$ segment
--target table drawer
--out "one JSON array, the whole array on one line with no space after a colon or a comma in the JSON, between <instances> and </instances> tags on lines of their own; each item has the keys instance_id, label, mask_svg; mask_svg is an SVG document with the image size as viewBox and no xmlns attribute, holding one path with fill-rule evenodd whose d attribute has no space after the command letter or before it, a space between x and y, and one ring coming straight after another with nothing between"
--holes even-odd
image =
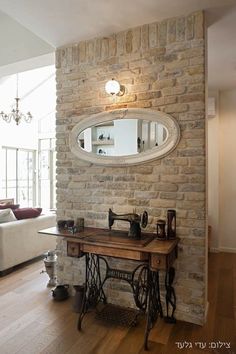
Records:
<instances>
[{"instance_id":1,"label":"table drawer","mask_svg":"<svg viewBox=\"0 0 236 354\"><path fill-rule=\"evenodd\" d=\"M156 270L162 270L166 269L166 257L165 255L151 254L151 269L155 271Z\"/></svg>"},{"instance_id":2,"label":"table drawer","mask_svg":"<svg viewBox=\"0 0 236 354\"><path fill-rule=\"evenodd\" d=\"M81 253L80 244L75 242L67 242L67 256L72 257L80 257L81 255Z\"/></svg>"}]
</instances>

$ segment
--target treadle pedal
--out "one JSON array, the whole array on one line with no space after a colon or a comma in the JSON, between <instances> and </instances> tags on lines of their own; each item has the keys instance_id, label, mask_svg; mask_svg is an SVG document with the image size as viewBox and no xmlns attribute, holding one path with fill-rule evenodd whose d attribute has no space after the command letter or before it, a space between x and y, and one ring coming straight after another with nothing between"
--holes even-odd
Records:
<instances>
[{"instance_id":1,"label":"treadle pedal","mask_svg":"<svg viewBox=\"0 0 236 354\"><path fill-rule=\"evenodd\" d=\"M131 308L126 308L119 306L111 304L106 304L101 310L96 313L95 319L113 324L119 325L121 326L128 327L135 326L137 323L137 318L140 313L139 311Z\"/></svg>"}]
</instances>

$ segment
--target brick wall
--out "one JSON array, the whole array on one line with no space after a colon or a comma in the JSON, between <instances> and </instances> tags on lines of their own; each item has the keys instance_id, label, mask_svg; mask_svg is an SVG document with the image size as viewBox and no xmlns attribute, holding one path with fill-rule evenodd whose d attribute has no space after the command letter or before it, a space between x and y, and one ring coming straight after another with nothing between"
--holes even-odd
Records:
<instances>
[{"instance_id":1,"label":"brick wall","mask_svg":"<svg viewBox=\"0 0 236 354\"><path fill-rule=\"evenodd\" d=\"M176 313L177 318L196 323L202 323L204 318L205 302L205 270L206 266L205 245L205 104L205 49L203 12L198 12L185 17L173 18L162 22L145 25L115 34L105 38L98 38L59 48L56 53L57 105L57 218L69 218L84 217L86 226L106 227L109 206L117 213L132 212L135 207L137 213L142 213L144 209L148 211L150 220L148 231L155 231L157 218L166 217L166 210L173 207L177 213L177 233L180 238L179 257L176 263L177 274L175 286L178 300ZM163 111L173 116L178 121L181 131L181 139L176 149L166 157L143 165L118 168L97 166L81 161L70 152L68 142L70 132L81 116L124 107L150 108ZM59 281L72 284L83 281L83 261L66 257L65 241L59 240L58 247L61 251L58 270ZM122 283L114 281L108 284L108 294L111 300L122 298L128 305L132 305L128 287ZM113 77L126 87L126 93L121 97L111 97L106 94L104 88L106 81ZM121 263L113 259L114 266Z\"/></svg>"}]
</instances>

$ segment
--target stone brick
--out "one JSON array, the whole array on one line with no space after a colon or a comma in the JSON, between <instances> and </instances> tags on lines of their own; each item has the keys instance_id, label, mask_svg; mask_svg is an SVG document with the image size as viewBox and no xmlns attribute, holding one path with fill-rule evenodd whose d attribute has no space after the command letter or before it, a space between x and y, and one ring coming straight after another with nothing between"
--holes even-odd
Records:
<instances>
[{"instance_id":1,"label":"stone brick","mask_svg":"<svg viewBox=\"0 0 236 354\"><path fill-rule=\"evenodd\" d=\"M181 18L177 18L176 23L176 40L179 41L184 41L185 39L185 30L186 32L185 18L183 17L179 17Z\"/></svg>"},{"instance_id":2,"label":"stone brick","mask_svg":"<svg viewBox=\"0 0 236 354\"><path fill-rule=\"evenodd\" d=\"M187 17L186 35L186 38L189 40L193 39L194 35L194 17L195 16L191 15Z\"/></svg>"},{"instance_id":3,"label":"stone brick","mask_svg":"<svg viewBox=\"0 0 236 354\"><path fill-rule=\"evenodd\" d=\"M180 157L176 158L172 158L166 157L163 163L165 164L163 165L174 166L172 165L179 166L184 166L188 165L189 160L188 159L188 158L181 157L180 159Z\"/></svg>"},{"instance_id":4,"label":"stone brick","mask_svg":"<svg viewBox=\"0 0 236 354\"><path fill-rule=\"evenodd\" d=\"M118 55L123 55L125 51L125 32L122 32L118 33L116 37L117 37L117 55L120 56Z\"/></svg>"},{"instance_id":5,"label":"stone brick","mask_svg":"<svg viewBox=\"0 0 236 354\"><path fill-rule=\"evenodd\" d=\"M185 199L189 201L193 200L194 201L201 200L205 200L205 194L202 192L189 192L185 194Z\"/></svg>"},{"instance_id":6,"label":"stone brick","mask_svg":"<svg viewBox=\"0 0 236 354\"><path fill-rule=\"evenodd\" d=\"M126 35L126 53L129 53L127 54L131 53L133 48L132 47L133 34L131 30L127 32Z\"/></svg>"},{"instance_id":7,"label":"stone brick","mask_svg":"<svg viewBox=\"0 0 236 354\"><path fill-rule=\"evenodd\" d=\"M162 47L166 45L167 41L167 23L168 22L164 21L158 24L158 37L159 45Z\"/></svg>"},{"instance_id":8,"label":"stone brick","mask_svg":"<svg viewBox=\"0 0 236 354\"><path fill-rule=\"evenodd\" d=\"M167 29L168 28L167 32L168 44L169 44L176 41L176 19L174 18L169 20L168 21L168 25Z\"/></svg>"},{"instance_id":9,"label":"stone brick","mask_svg":"<svg viewBox=\"0 0 236 354\"><path fill-rule=\"evenodd\" d=\"M185 70L188 69L189 63L188 59L181 59L168 63L166 63L165 68L166 70L170 70L174 69L175 70L181 68L185 68Z\"/></svg>"},{"instance_id":10,"label":"stone brick","mask_svg":"<svg viewBox=\"0 0 236 354\"><path fill-rule=\"evenodd\" d=\"M161 192L160 195L160 199L167 199L174 200L172 199L177 200L182 200L184 199L184 195L183 193L179 193L165 192Z\"/></svg>"},{"instance_id":11,"label":"stone brick","mask_svg":"<svg viewBox=\"0 0 236 354\"><path fill-rule=\"evenodd\" d=\"M143 25L141 28L141 46L143 51L147 50L149 47L149 26L147 25Z\"/></svg>"},{"instance_id":12,"label":"stone brick","mask_svg":"<svg viewBox=\"0 0 236 354\"><path fill-rule=\"evenodd\" d=\"M165 108L165 112L167 113L180 112L184 112L188 110L188 105L183 103L179 103L175 104L167 105Z\"/></svg>"},{"instance_id":13,"label":"stone brick","mask_svg":"<svg viewBox=\"0 0 236 354\"><path fill-rule=\"evenodd\" d=\"M176 86L172 87L166 87L161 90L163 91L161 91L164 96L181 95L185 93L186 91L186 86Z\"/></svg>"},{"instance_id":14,"label":"stone brick","mask_svg":"<svg viewBox=\"0 0 236 354\"><path fill-rule=\"evenodd\" d=\"M149 25L149 47L152 48L157 46L158 44L158 25L155 23Z\"/></svg>"},{"instance_id":15,"label":"stone brick","mask_svg":"<svg viewBox=\"0 0 236 354\"><path fill-rule=\"evenodd\" d=\"M109 53L109 40L108 38L104 38L102 39L101 48L101 58L103 59L108 57Z\"/></svg>"},{"instance_id":16,"label":"stone brick","mask_svg":"<svg viewBox=\"0 0 236 354\"><path fill-rule=\"evenodd\" d=\"M180 175L181 174L177 175L167 175L161 176L161 181L171 183L177 183L182 185L182 183L184 183L188 182L188 179L189 177L185 175Z\"/></svg>"},{"instance_id":17,"label":"stone brick","mask_svg":"<svg viewBox=\"0 0 236 354\"><path fill-rule=\"evenodd\" d=\"M150 207L165 208L176 208L176 202L175 200L171 200L155 199L151 199L150 202Z\"/></svg>"},{"instance_id":18,"label":"stone brick","mask_svg":"<svg viewBox=\"0 0 236 354\"><path fill-rule=\"evenodd\" d=\"M205 98L205 95L201 93L198 93L194 94L188 94L180 95L182 96L178 98L178 101L181 103L186 103L195 101L199 101L204 102ZM205 108L203 107L205 106L201 107L201 108Z\"/></svg>"},{"instance_id":19,"label":"stone brick","mask_svg":"<svg viewBox=\"0 0 236 354\"><path fill-rule=\"evenodd\" d=\"M193 184L189 183L190 184L183 184L179 187L179 191L184 192L204 192L205 190L205 186L202 184L196 184L198 183Z\"/></svg>"},{"instance_id":20,"label":"stone brick","mask_svg":"<svg viewBox=\"0 0 236 354\"><path fill-rule=\"evenodd\" d=\"M175 80L173 79L166 79L164 80L159 80L153 83L152 85L152 89L157 90L164 89L162 88L169 87L173 87L175 84Z\"/></svg>"},{"instance_id":21,"label":"stone brick","mask_svg":"<svg viewBox=\"0 0 236 354\"><path fill-rule=\"evenodd\" d=\"M133 30L133 52L135 53L139 51L141 46L141 32L140 27L138 27Z\"/></svg>"},{"instance_id":22,"label":"stone brick","mask_svg":"<svg viewBox=\"0 0 236 354\"><path fill-rule=\"evenodd\" d=\"M204 48L202 47L198 47L200 48L190 48L180 53L179 54L179 58L182 59L189 59L198 57L199 59L199 57L203 58L204 54Z\"/></svg>"},{"instance_id":23,"label":"stone brick","mask_svg":"<svg viewBox=\"0 0 236 354\"><path fill-rule=\"evenodd\" d=\"M149 83L147 84L149 84L155 81L156 81L157 75L155 74L151 75L141 75L136 77L135 80L135 84Z\"/></svg>"},{"instance_id":24,"label":"stone brick","mask_svg":"<svg viewBox=\"0 0 236 354\"><path fill-rule=\"evenodd\" d=\"M160 97L161 93L160 91L154 91L152 92L148 91L150 92L141 93L137 94L137 97L138 101L141 100L145 100L152 99Z\"/></svg>"},{"instance_id":25,"label":"stone brick","mask_svg":"<svg viewBox=\"0 0 236 354\"><path fill-rule=\"evenodd\" d=\"M136 93L146 91L148 91L150 87L150 84L148 83L142 83L144 84L135 85L131 85L127 86L126 84L126 87L128 91L128 93Z\"/></svg>"},{"instance_id":26,"label":"stone brick","mask_svg":"<svg viewBox=\"0 0 236 354\"><path fill-rule=\"evenodd\" d=\"M115 36L113 36L109 38L109 57L113 57L116 56L117 44Z\"/></svg>"},{"instance_id":27,"label":"stone brick","mask_svg":"<svg viewBox=\"0 0 236 354\"><path fill-rule=\"evenodd\" d=\"M179 189L178 188L177 184L171 183L157 183L154 187L155 190L158 191L160 191L175 192ZM165 179L166 178L162 178L163 182Z\"/></svg>"},{"instance_id":28,"label":"stone brick","mask_svg":"<svg viewBox=\"0 0 236 354\"><path fill-rule=\"evenodd\" d=\"M81 62L81 63L85 61L86 59L86 42L80 42L79 45L79 62Z\"/></svg>"},{"instance_id":29,"label":"stone brick","mask_svg":"<svg viewBox=\"0 0 236 354\"><path fill-rule=\"evenodd\" d=\"M194 37L198 39L199 38L203 38L204 34L204 21L203 14L200 10L200 12L196 13L194 17L195 22L194 25Z\"/></svg>"}]
</instances>

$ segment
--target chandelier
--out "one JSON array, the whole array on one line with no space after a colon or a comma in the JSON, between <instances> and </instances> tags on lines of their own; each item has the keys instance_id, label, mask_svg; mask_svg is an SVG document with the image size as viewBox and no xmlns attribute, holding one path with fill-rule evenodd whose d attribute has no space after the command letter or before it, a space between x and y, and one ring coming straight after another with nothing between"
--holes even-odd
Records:
<instances>
[{"instance_id":1,"label":"chandelier","mask_svg":"<svg viewBox=\"0 0 236 354\"><path fill-rule=\"evenodd\" d=\"M13 120L16 122L16 125L20 125L19 124L23 118L26 121L24 122L30 123L33 117L31 113L29 112L25 113L27 114L22 113L19 109L19 103L20 99L18 96L18 74L16 74L16 96L15 101L16 99L15 109L13 108L11 112L8 114L7 114L2 111L1 110L0 115L3 119L5 121L8 123L10 123L12 119Z\"/></svg>"}]
</instances>

